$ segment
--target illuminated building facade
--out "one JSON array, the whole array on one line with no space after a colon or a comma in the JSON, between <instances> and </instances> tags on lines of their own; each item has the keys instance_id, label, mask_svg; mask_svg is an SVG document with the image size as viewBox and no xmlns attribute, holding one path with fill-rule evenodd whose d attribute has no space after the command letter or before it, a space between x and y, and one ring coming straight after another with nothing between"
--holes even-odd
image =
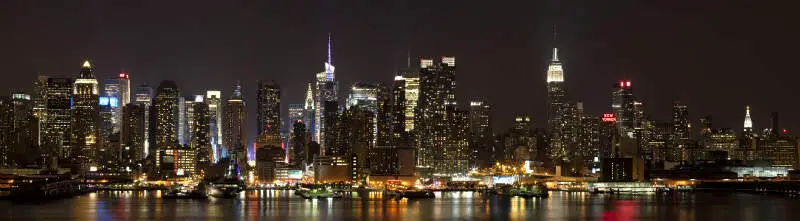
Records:
<instances>
[{"instance_id":1,"label":"illuminated building facade","mask_svg":"<svg viewBox=\"0 0 800 221\"><path fill-rule=\"evenodd\" d=\"M567 106L565 87L565 77L563 64L558 57L558 49L553 47L553 54L548 66L546 79L548 99L548 128L550 132L550 144L547 151L550 158L554 160L562 159L568 144L568 140L565 139L563 130L566 123L564 117L566 113L565 107Z\"/></svg>"},{"instance_id":2,"label":"illuminated building facade","mask_svg":"<svg viewBox=\"0 0 800 221\"><path fill-rule=\"evenodd\" d=\"M210 118L210 109L208 104L204 102L203 95L196 95L193 105L193 109L192 120L190 121L191 127L191 139L189 145L197 154L197 160L198 166L208 167L215 162L213 152L213 148L211 144Z\"/></svg>"},{"instance_id":3,"label":"illuminated building facade","mask_svg":"<svg viewBox=\"0 0 800 221\"><path fill-rule=\"evenodd\" d=\"M98 166L96 160L96 154L102 141L99 132L100 121L99 110L99 88L97 80L94 75L94 70L89 61L85 61L74 83L72 94L72 107L73 111L72 122L72 140L74 144L70 153L70 160L81 165L81 170L85 172L91 168Z\"/></svg>"},{"instance_id":4,"label":"illuminated building facade","mask_svg":"<svg viewBox=\"0 0 800 221\"><path fill-rule=\"evenodd\" d=\"M315 101L313 88L311 82L307 86L306 94L303 107L304 107L303 120L305 127L309 134L312 140L318 142L317 138L318 138L316 129L317 119L317 113Z\"/></svg>"},{"instance_id":5,"label":"illuminated building facade","mask_svg":"<svg viewBox=\"0 0 800 221\"><path fill-rule=\"evenodd\" d=\"M13 106L11 98L7 96L0 96L0 167L8 167L12 160L11 153L12 155L12 136L14 128L13 123L14 123L13 116Z\"/></svg>"},{"instance_id":6,"label":"illuminated building facade","mask_svg":"<svg viewBox=\"0 0 800 221\"><path fill-rule=\"evenodd\" d=\"M326 148L324 138L326 137L323 133L325 132L326 122L323 122L322 118L324 114L326 105L325 102L332 101L337 101L338 85L335 76L335 68L332 63L331 50L331 40L329 34L328 43L328 54L327 61L325 64L325 70L316 75L314 100L314 104L316 112L315 122L319 122L314 125L313 135L316 136L314 140L321 144L323 148Z\"/></svg>"},{"instance_id":7,"label":"illuminated building facade","mask_svg":"<svg viewBox=\"0 0 800 221\"><path fill-rule=\"evenodd\" d=\"M411 141L410 132L406 130L407 123L406 116L406 79L401 75L394 76L394 81L392 85L391 96L389 106L389 118L391 122L389 122L390 140L390 145L397 146L410 147L412 142ZM413 125L413 117L411 121Z\"/></svg>"},{"instance_id":8,"label":"illuminated building facade","mask_svg":"<svg viewBox=\"0 0 800 221\"><path fill-rule=\"evenodd\" d=\"M150 107L152 103L153 96L153 89L146 82L136 88L134 98L134 103L143 105L145 109L144 110L144 140L143 149L144 157L148 156L150 148L150 128L149 130L150 122Z\"/></svg>"},{"instance_id":9,"label":"illuminated building facade","mask_svg":"<svg viewBox=\"0 0 800 221\"><path fill-rule=\"evenodd\" d=\"M469 111L470 144L470 167L486 167L492 165L488 158L494 139L491 132L490 121L491 107L487 101L483 99L476 99L470 102Z\"/></svg>"},{"instance_id":10,"label":"illuminated building facade","mask_svg":"<svg viewBox=\"0 0 800 221\"><path fill-rule=\"evenodd\" d=\"M753 123L750 114L750 106L746 106L746 111L744 119L743 130L746 136L750 136L753 132Z\"/></svg>"},{"instance_id":11,"label":"illuminated building facade","mask_svg":"<svg viewBox=\"0 0 800 221\"><path fill-rule=\"evenodd\" d=\"M61 160L67 160L71 148L72 122L72 96L74 83L74 79L66 77L56 77L40 76L38 84L41 89L39 96L44 96L36 99L37 102L44 102L35 105L38 107L44 107L44 111L39 114L41 125L41 143L46 159L57 158Z\"/></svg>"},{"instance_id":12,"label":"illuminated building facade","mask_svg":"<svg viewBox=\"0 0 800 221\"><path fill-rule=\"evenodd\" d=\"M13 124L12 138L10 136L11 148L9 151L12 158L11 162L19 166L42 165L42 157L39 144L40 138L40 121L34 114L34 103L29 94L21 93L12 93L11 100L13 107L13 121L9 121Z\"/></svg>"},{"instance_id":13,"label":"illuminated building facade","mask_svg":"<svg viewBox=\"0 0 800 221\"><path fill-rule=\"evenodd\" d=\"M247 114L246 104L243 97L240 85L237 85L230 99L226 103L223 109L223 146L237 165L246 165L247 159Z\"/></svg>"},{"instance_id":14,"label":"illuminated building facade","mask_svg":"<svg viewBox=\"0 0 800 221\"><path fill-rule=\"evenodd\" d=\"M121 159L121 166L135 170L142 169L137 166L146 156L144 146L146 139L145 126L146 128L146 114L147 106L143 103L131 103L123 107L122 114L122 122L121 127L120 142L122 154Z\"/></svg>"},{"instance_id":15,"label":"illuminated building facade","mask_svg":"<svg viewBox=\"0 0 800 221\"><path fill-rule=\"evenodd\" d=\"M211 143L213 151L212 153L214 156L215 162L220 158L223 153L222 146L222 134L223 136L222 130L223 106L221 96L221 91L215 90L206 91L206 96L204 101L208 106L209 123L209 127Z\"/></svg>"},{"instance_id":16,"label":"illuminated building facade","mask_svg":"<svg viewBox=\"0 0 800 221\"><path fill-rule=\"evenodd\" d=\"M631 81L625 81L623 80L613 84L612 95L612 111L617 118L617 122L616 124L620 134L622 134L632 138L636 120L636 115L635 98L632 90Z\"/></svg>"},{"instance_id":17,"label":"illuminated building facade","mask_svg":"<svg viewBox=\"0 0 800 221\"><path fill-rule=\"evenodd\" d=\"M166 149L178 147L178 136L180 92L174 81L166 80L161 82L157 90L157 94L153 100L153 103L150 109L149 123L151 136L150 137L150 143L154 145L158 154L164 154ZM156 167L161 168L162 161L160 160L165 156L157 155Z\"/></svg>"},{"instance_id":18,"label":"illuminated building facade","mask_svg":"<svg viewBox=\"0 0 800 221\"><path fill-rule=\"evenodd\" d=\"M257 123L258 121L257 130L258 136L266 136L265 138L274 146L280 146L281 113L280 104L281 91L280 86L273 81L267 82L258 81L257 98Z\"/></svg>"},{"instance_id":19,"label":"illuminated building facade","mask_svg":"<svg viewBox=\"0 0 800 221\"><path fill-rule=\"evenodd\" d=\"M426 59L421 59L420 84L420 90L414 125L417 136L418 159L417 166L423 168L433 168L434 174L448 176L459 173L464 173L468 170L469 152L468 148L469 140L464 138L468 137L469 131L469 114L456 109L455 92L456 88L455 73L455 67L448 64L455 64L455 58L449 57L443 57L440 63L432 64ZM458 133L463 131L464 135Z\"/></svg>"}]
</instances>

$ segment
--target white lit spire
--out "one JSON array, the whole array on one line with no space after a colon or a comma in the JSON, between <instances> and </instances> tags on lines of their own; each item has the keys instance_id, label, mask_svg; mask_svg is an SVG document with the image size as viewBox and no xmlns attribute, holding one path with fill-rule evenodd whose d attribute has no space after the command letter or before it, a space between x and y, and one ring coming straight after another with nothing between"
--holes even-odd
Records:
<instances>
[{"instance_id":1,"label":"white lit spire","mask_svg":"<svg viewBox=\"0 0 800 221\"><path fill-rule=\"evenodd\" d=\"M747 106L746 107L746 113L744 121L744 131L747 132L752 132L752 128L753 126L750 113L750 109L749 105Z\"/></svg>"},{"instance_id":2,"label":"white lit spire","mask_svg":"<svg viewBox=\"0 0 800 221\"><path fill-rule=\"evenodd\" d=\"M85 60L83 64L83 67L86 68L91 68L91 65L89 61L87 60Z\"/></svg>"},{"instance_id":3,"label":"white lit spire","mask_svg":"<svg viewBox=\"0 0 800 221\"><path fill-rule=\"evenodd\" d=\"M553 48L552 62L553 61L559 61L558 58L558 50L557 48Z\"/></svg>"},{"instance_id":4,"label":"white lit spire","mask_svg":"<svg viewBox=\"0 0 800 221\"><path fill-rule=\"evenodd\" d=\"M311 83L309 83L307 88L307 92L305 101L305 105L304 107L306 110L315 108L314 107L314 103L312 87Z\"/></svg>"}]
</instances>

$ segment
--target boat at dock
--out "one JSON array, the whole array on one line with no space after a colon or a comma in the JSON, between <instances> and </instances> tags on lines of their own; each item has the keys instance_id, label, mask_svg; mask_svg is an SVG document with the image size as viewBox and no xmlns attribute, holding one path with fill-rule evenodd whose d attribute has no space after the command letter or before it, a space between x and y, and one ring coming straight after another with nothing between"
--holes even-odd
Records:
<instances>
[{"instance_id":1,"label":"boat at dock","mask_svg":"<svg viewBox=\"0 0 800 221\"><path fill-rule=\"evenodd\" d=\"M161 198L170 199L204 199L208 198L206 184L201 183L196 186L192 187L188 186L178 185L172 187L163 194Z\"/></svg>"}]
</instances>

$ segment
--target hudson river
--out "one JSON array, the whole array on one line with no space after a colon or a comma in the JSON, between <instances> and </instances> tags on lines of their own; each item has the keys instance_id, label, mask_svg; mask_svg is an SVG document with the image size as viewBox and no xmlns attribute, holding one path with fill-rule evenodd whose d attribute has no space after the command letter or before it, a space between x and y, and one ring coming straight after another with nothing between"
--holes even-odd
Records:
<instances>
[{"instance_id":1,"label":"hudson river","mask_svg":"<svg viewBox=\"0 0 800 221\"><path fill-rule=\"evenodd\" d=\"M348 199L305 200L291 191L271 190L251 190L243 193L239 198L229 199L210 198L206 200L161 199L159 191L103 191L71 198L35 204L20 204L0 200L0 220L77 220L86 221L135 220L436 220L695 220L699 221L722 220L800 220L800 200L775 196L769 196L738 193L681 193L638 195L594 195L583 193L551 192L550 198L542 199L505 198L469 192L454 192L436 193L437 199L406 200L382 199L379 193Z\"/></svg>"}]
</instances>

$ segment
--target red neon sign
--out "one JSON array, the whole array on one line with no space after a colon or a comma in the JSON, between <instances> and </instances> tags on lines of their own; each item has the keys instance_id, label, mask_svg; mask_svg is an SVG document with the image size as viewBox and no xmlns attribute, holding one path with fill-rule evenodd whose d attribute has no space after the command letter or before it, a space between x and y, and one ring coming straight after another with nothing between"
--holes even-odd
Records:
<instances>
[{"instance_id":1,"label":"red neon sign","mask_svg":"<svg viewBox=\"0 0 800 221\"><path fill-rule=\"evenodd\" d=\"M613 113L604 113L602 118L601 118L603 122L616 122L616 119Z\"/></svg>"}]
</instances>

